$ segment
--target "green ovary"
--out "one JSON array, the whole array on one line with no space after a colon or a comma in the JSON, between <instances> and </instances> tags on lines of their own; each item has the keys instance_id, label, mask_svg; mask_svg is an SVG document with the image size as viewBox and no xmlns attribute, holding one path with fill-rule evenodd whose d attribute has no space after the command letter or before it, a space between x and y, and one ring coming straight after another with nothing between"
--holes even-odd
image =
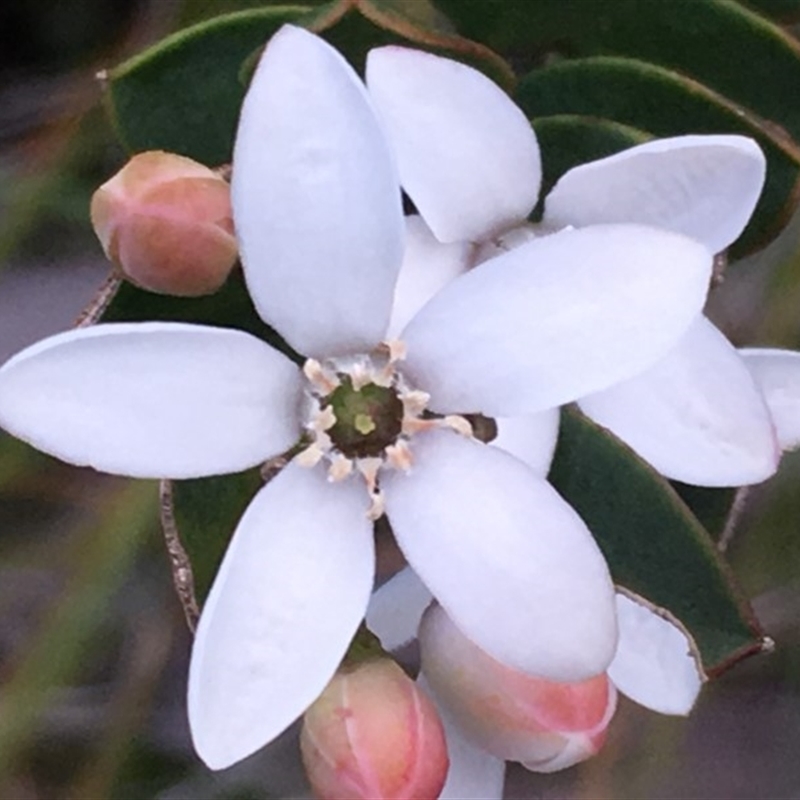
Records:
<instances>
[{"instance_id":1,"label":"green ovary","mask_svg":"<svg viewBox=\"0 0 800 800\"><path fill-rule=\"evenodd\" d=\"M340 386L323 400L323 408L331 406L337 421L328 432L334 445L341 453L350 458L379 456L387 446L395 442L402 429L403 406L394 389L369 383L356 390L350 377L345 375Z\"/></svg>"}]
</instances>

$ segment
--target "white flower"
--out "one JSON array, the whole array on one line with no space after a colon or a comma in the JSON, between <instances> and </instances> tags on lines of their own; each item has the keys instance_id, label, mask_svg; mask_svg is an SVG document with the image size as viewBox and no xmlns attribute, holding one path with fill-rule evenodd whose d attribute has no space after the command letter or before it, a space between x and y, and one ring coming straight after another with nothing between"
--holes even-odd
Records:
<instances>
[{"instance_id":1,"label":"white flower","mask_svg":"<svg viewBox=\"0 0 800 800\"><path fill-rule=\"evenodd\" d=\"M486 651L511 667L555 679L576 680L605 671L616 649L615 596L605 563L586 526L545 480L523 461L453 430L459 419L419 417L424 403L438 415L476 413L502 417L544 411L632 376L664 356L700 313L710 277L712 257L705 247L683 236L638 225L598 225L533 241L448 283L401 331L408 357L399 362L400 344L381 345L392 315L421 284L400 278L405 230L392 154L364 87L339 54L310 33L288 26L272 37L244 102L235 148L232 188L234 215L247 284L260 315L308 360L303 371L263 342L240 331L167 323L103 325L53 336L20 353L0 370L0 423L14 434L65 460L119 474L180 479L243 470L282 453L306 433L314 442L255 496L238 525L200 618L190 663L189 721L198 753L214 769L232 764L273 739L304 711L331 678L366 610L373 582L372 485L376 482L402 552L460 628ZM350 414L349 430L366 434L399 406L393 431L372 454L345 444L333 424ZM378 411L350 407L354 393L338 389L370 383L380 399ZM461 162L464 172L484 167Z\"/></svg>"},{"instance_id":2,"label":"white flower","mask_svg":"<svg viewBox=\"0 0 800 800\"><path fill-rule=\"evenodd\" d=\"M685 136L653 141L568 171L545 198L542 224L534 227L525 223L538 198L541 173L538 148L529 124L519 109L483 75L468 67L428 54L392 47L372 51L367 61L367 83L396 149L402 185L440 242L473 241L480 261L540 236L572 226L578 228L604 223L639 223L678 232L705 244L714 254L722 251L738 238L756 205L765 177L765 158L753 140L733 135ZM743 361L721 333L701 316L666 357L639 374L609 381L604 389L587 387L578 401L583 411L624 440L666 477L710 487L762 482L774 472L780 455L767 407ZM420 381L437 374L437 388L432 401L458 404L466 388L452 352L463 343L461 328L453 328L415 369ZM550 404L554 398L516 394L530 411L537 403ZM404 338L413 350L420 326L411 325ZM642 252L640 268L647 273L652 253ZM606 277L600 269L591 273L598 288ZM451 369L442 369L444 359L450 359Z\"/></svg>"}]
</instances>

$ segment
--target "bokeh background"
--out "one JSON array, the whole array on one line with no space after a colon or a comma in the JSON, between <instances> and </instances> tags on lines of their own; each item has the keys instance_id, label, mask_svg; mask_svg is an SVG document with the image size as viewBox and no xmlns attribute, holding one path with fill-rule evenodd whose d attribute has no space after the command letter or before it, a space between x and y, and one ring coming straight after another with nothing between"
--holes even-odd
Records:
<instances>
[{"instance_id":1,"label":"bokeh background","mask_svg":"<svg viewBox=\"0 0 800 800\"><path fill-rule=\"evenodd\" d=\"M212 774L193 755L185 715L185 688L190 636L174 591L157 516L157 485L125 481L62 465L0 433L0 800L38 800L288 798L308 796L296 750L296 731L291 731L263 753L224 773ZM109 272L87 218L91 192L125 161L103 112L98 73L185 24L259 2L198 0L6 0L0 6L0 360L44 335L68 328ZM752 491L728 555L776 650L748 660L707 687L690 719L662 718L623 700L606 751L590 763L556 776L539 776L511 768L507 788L508 798L682 798L705 799L800 798L800 467L800 456L788 455L775 479ZM800 348L800 220L796 220L768 250L731 270L710 301L709 313L736 343Z\"/></svg>"}]
</instances>

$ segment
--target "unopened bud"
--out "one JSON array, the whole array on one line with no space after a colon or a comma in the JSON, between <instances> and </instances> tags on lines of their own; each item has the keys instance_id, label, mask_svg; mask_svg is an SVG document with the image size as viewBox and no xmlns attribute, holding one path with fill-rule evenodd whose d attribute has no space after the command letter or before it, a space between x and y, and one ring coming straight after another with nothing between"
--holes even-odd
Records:
<instances>
[{"instance_id":1,"label":"unopened bud","mask_svg":"<svg viewBox=\"0 0 800 800\"><path fill-rule=\"evenodd\" d=\"M94 193L91 204L91 218L96 233L108 258L134 283L153 292L182 296L197 296L212 293L222 286L236 261L238 249L234 235L229 186L225 180L207 167L183 156L159 151L136 154L121 170Z\"/></svg>"},{"instance_id":2,"label":"unopened bud","mask_svg":"<svg viewBox=\"0 0 800 800\"><path fill-rule=\"evenodd\" d=\"M387 659L366 662L337 674L305 714L300 741L303 760L315 795L322 800L432 800L439 796L445 781L449 765L443 728L435 707L419 686L408 677L397 664Z\"/></svg>"},{"instance_id":3,"label":"unopened bud","mask_svg":"<svg viewBox=\"0 0 800 800\"><path fill-rule=\"evenodd\" d=\"M616 689L604 673L579 683L561 683L532 676L507 667L487 654L462 634L440 606L434 604L425 612L419 632L423 672L437 700L449 713L465 735L477 745L501 759L520 762L529 769L540 772L552 772L569 767L597 753L605 741L606 729L616 708Z\"/></svg>"}]
</instances>

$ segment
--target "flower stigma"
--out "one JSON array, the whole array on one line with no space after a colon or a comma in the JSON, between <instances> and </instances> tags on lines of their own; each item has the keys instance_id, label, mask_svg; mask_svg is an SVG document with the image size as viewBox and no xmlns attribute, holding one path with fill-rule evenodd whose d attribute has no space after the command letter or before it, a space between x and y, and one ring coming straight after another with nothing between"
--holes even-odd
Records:
<instances>
[{"instance_id":1,"label":"flower stigma","mask_svg":"<svg viewBox=\"0 0 800 800\"><path fill-rule=\"evenodd\" d=\"M456 415L440 416L427 411L430 394L412 387L397 365L405 357L405 346L400 340L381 343L372 353L319 360L308 358L302 368L306 379L304 424L307 446L297 457L302 466L313 467L323 460L327 462L329 481L342 481L355 471L363 476L372 499L369 515L373 520L382 515L384 505L378 482L379 471L384 468L410 470L413 463L410 441L416 433L438 427L448 427L466 436L473 437L473 427L465 417Z\"/></svg>"}]
</instances>

